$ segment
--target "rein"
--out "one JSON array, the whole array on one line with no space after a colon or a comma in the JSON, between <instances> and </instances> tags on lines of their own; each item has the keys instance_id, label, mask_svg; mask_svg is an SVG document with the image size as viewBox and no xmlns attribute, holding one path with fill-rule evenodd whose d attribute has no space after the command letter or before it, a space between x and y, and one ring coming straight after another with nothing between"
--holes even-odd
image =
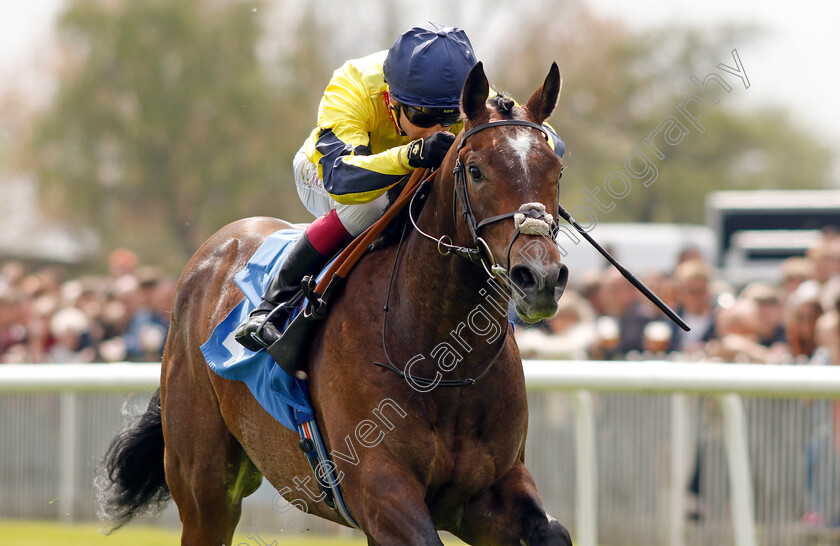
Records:
<instances>
[{"instance_id":1,"label":"rein","mask_svg":"<svg viewBox=\"0 0 840 546\"><path fill-rule=\"evenodd\" d=\"M388 352L386 338L387 317L390 309L390 302L394 279L401 249L407 229L407 223L403 229L398 245L388 287L385 306L383 310L382 343L387 363L373 362L376 365L392 371L413 385L430 390L437 387L462 387L474 385L486 375L500 355L506 344L511 324L506 321L505 333L501 338L500 346L488 364L480 374L474 378L469 378L460 380L448 379L431 379L409 374L397 367L392 361ZM411 216L410 211L414 199L409 206L409 217ZM422 187L416 192L420 193Z\"/></svg>"}]
</instances>

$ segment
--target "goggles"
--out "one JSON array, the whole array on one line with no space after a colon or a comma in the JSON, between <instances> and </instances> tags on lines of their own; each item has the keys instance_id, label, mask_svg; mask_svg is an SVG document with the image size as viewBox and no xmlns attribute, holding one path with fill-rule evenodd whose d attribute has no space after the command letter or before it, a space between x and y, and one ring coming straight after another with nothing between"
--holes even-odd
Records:
<instances>
[{"instance_id":1,"label":"goggles","mask_svg":"<svg viewBox=\"0 0 840 546\"><path fill-rule=\"evenodd\" d=\"M410 123L421 128L428 128L440 124L441 126L448 127L454 125L458 120L460 116L460 109L456 107L449 107L445 108L439 107L420 107L399 103L397 107L401 109ZM399 119L399 111L397 111L397 119Z\"/></svg>"}]
</instances>

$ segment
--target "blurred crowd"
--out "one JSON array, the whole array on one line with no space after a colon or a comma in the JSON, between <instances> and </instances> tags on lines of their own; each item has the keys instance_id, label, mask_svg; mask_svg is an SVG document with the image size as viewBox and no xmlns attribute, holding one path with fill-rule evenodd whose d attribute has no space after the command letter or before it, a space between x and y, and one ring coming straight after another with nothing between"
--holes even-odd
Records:
<instances>
[{"instance_id":1,"label":"blurred crowd","mask_svg":"<svg viewBox=\"0 0 840 546\"><path fill-rule=\"evenodd\" d=\"M33 269L18 261L8 261L0 265L0 363L70 363L136 361L160 361L167 333L177 279L153 267L141 265L136 255L124 248L110 253L108 275L70 278L65 268L50 266Z\"/></svg>"},{"instance_id":2,"label":"blurred crowd","mask_svg":"<svg viewBox=\"0 0 840 546\"><path fill-rule=\"evenodd\" d=\"M840 236L826 232L822 241L803 256L782 261L776 282L755 282L742 287L730 285L696 249L688 248L681 252L671 273L648 273L640 278L692 328L684 333L612 267L575 276L561 299L557 316L539 325L515 329L523 358L622 360L659 359L759 363L840 364ZM159 361L163 352L177 279L153 267L141 265L135 254L122 248L110 254L108 275L69 278L65 269L50 266L31 270L21 262L11 261L0 264L0 363Z\"/></svg>"},{"instance_id":3,"label":"blurred crowd","mask_svg":"<svg viewBox=\"0 0 840 546\"><path fill-rule=\"evenodd\" d=\"M613 268L585 274L566 290L556 317L534 327L517 328L517 339L524 358L540 358L618 360L661 359L755 363L840 364L840 235L827 231L820 242L808 250L806 256L788 258L781 263L776 281L734 286L718 274L715 269L696 249L688 248L681 252L672 271L651 273L641 277L645 284L684 319L691 329L687 333L674 324Z\"/></svg>"}]
</instances>

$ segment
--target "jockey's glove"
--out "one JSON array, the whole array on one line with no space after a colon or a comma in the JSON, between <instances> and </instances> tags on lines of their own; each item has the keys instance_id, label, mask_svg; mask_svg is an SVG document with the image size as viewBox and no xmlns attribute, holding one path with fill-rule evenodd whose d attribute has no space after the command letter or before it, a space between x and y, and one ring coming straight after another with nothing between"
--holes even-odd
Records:
<instances>
[{"instance_id":1,"label":"jockey's glove","mask_svg":"<svg viewBox=\"0 0 840 546\"><path fill-rule=\"evenodd\" d=\"M408 144L407 157L409 166L416 168L438 168L442 162L446 154L456 138L454 134L446 131L439 131L426 138L413 141Z\"/></svg>"}]
</instances>

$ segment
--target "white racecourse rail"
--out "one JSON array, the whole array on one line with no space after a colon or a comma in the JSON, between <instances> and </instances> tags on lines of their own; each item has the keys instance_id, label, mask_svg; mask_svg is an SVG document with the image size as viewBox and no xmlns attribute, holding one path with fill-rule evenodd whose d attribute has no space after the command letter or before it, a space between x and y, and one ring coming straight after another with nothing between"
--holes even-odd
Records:
<instances>
[{"instance_id":1,"label":"white racecourse rail","mask_svg":"<svg viewBox=\"0 0 840 546\"><path fill-rule=\"evenodd\" d=\"M532 360L524 363L527 388L532 395L552 391L566 391L571 397L574 416L574 454L575 462L574 527L575 543L581 546L596 546L598 542L598 433L592 393L670 394L670 445L665 466L669 474L667 537L662 537L662 542L675 546L685 544L685 476L689 474L689 400L695 395L709 396L716 400L722 417L733 542L740 546L757 545L752 476L748 448L748 434L741 396L789 399L840 399L840 367L701 363L681 363L666 361L642 361L624 362ZM60 393L59 457L58 466L59 485L58 512L65 519L73 519L77 443L76 393L108 393L151 392L159 386L160 368L158 364L117 363L99 364L0 365L0 394ZM540 440L533 435L530 444Z\"/></svg>"}]
</instances>

